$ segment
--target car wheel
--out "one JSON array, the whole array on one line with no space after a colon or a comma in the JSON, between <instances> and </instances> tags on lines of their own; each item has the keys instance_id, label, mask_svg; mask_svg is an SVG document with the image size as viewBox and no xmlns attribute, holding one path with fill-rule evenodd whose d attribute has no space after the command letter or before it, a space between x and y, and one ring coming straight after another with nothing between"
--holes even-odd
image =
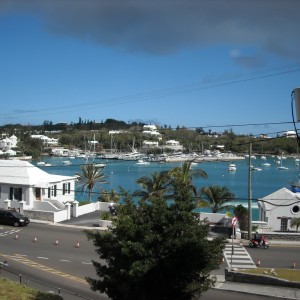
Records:
<instances>
[{"instance_id":1,"label":"car wheel","mask_svg":"<svg viewBox=\"0 0 300 300\"><path fill-rule=\"evenodd\" d=\"M18 222L14 222L13 226L15 227L19 227L19 223Z\"/></svg>"}]
</instances>

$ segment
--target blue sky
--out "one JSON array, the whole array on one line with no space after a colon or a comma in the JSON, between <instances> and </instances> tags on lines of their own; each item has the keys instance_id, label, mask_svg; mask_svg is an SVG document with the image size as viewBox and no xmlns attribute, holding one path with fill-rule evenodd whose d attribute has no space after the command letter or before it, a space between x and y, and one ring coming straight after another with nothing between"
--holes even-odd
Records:
<instances>
[{"instance_id":1,"label":"blue sky","mask_svg":"<svg viewBox=\"0 0 300 300\"><path fill-rule=\"evenodd\" d=\"M236 133L274 133L293 129L291 107L291 91L300 86L300 41L299 37L300 19L300 0L209 0L171 0L126 0L109 1L105 0L1 0L0 5L0 95L1 99L0 124L41 124L45 121L60 122L77 122L80 116L83 120L105 121L107 117L128 122L137 121L174 127L183 126L191 128L200 127L217 131L231 129ZM262 124L253 126L245 124Z\"/></svg>"}]
</instances>

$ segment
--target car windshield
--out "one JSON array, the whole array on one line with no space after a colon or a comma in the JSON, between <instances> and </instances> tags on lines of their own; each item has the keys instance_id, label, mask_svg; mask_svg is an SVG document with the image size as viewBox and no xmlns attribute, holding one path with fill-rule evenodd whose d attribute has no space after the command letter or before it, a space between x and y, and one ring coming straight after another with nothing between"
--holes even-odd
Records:
<instances>
[{"instance_id":1,"label":"car windshield","mask_svg":"<svg viewBox=\"0 0 300 300\"><path fill-rule=\"evenodd\" d=\"M11 211L11 214L16 217L20 218L24 216L19 213L15 211Z\"/></svg>"}]
</instances>

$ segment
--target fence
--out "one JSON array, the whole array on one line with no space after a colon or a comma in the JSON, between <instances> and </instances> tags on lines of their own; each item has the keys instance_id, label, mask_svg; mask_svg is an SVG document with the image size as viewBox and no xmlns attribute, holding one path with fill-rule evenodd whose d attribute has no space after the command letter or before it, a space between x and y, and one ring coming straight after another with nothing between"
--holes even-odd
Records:
<instances>
[{"instance_id":1,"label":"fence","mask_svg":"<svg viewBox=\"0 0 300 300\"><path fill-rule=\"evenodd\" d=\"M61 296L63 300L92 300L99 299L99 294L94 297L95 298L91 298L69 291L68 291L59 287L53 286L44 282L42 282L33 278L8 270L7 265L4 263L0 262L0 277L8 279L15 282L37 290L41 292L54 294L59 295Z\"/></svg>"}]
</instances>

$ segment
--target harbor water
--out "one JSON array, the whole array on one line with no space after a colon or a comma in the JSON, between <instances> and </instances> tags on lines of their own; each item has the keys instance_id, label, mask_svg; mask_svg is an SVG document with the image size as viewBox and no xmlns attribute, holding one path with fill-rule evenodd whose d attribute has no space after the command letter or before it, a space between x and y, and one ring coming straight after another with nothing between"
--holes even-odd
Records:
<instances>
[{"instance_id":1,"label":"harbor water","mask_svg":"<svg viewBox=\"0 0 300 300\"><path fill-rule=\"evenodd\" d=\"M277 169L279 165L276 157L268 157L266 161L258 158L251 161L253 167L261 169L251 171L252 200L252 216L254 221L258 219L257 199L264 197L284 187L289 188L290 181L298 180L300 170L297 163L294 158L289 158L282 160L282 164L289 169L283 170ZM94 163L106 163L106 166L102 170L106 177L107 184L98 185L94 188L93 201L96 201L99 195L100 188L110 191L112 188L118 192L120 186L131 193L140 188L136 181L139 178L143 176L149 176L154 173L168 170L180 165L180 163L160 163L152 162L146 165L140 165L133 161L95 159ZM248 208L249 174L248 176L249 164L248 159L233 162L236 164L236 171L232 172L228 171L229 162L202 162L192 166L195 171L198 167L207 173L208 178L198 178L193 180L194 185L199 189L204 186L216 185L225 186L236 195L236 199L232 204L236 205L241 204ZM80 167L84 164L93 162L87 159L79 158L70 159L70 164L64 164L66 157L44 157L43 160L51 165L47 166L38 166L48 173L62 175L72 176L80 172ZM77 186L76 201L85 201L89 198L87 192L81 192L81 188ZM271 166L264 166L267 161ZM33 164L38 163L33 160Z\"/></svg>"}]
</instances>

